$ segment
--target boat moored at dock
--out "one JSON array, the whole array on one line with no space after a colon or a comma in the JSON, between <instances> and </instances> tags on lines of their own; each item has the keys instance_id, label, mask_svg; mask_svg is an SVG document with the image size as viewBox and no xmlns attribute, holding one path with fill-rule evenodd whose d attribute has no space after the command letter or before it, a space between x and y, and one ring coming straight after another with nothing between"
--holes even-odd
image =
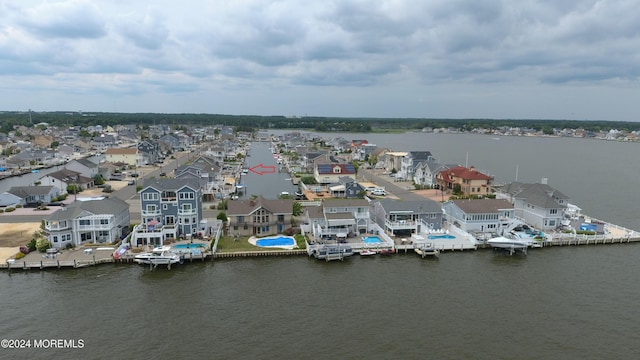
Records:
<instances>
[{"instance_id":1,"label":"boat moored at dock","mask_svg":"<svg viewBox=\"0 0 640 360\"><path fill-rule=\"evenodd\" d=\"M155 267L159 265L167 265L169 269L171 265L182 261L182 258L176 253L172 251L171 247L164 246L154 248L151 252L143 253L134 256L134 261L140 264L151 265Z\"/></svg>"}]
</instances>

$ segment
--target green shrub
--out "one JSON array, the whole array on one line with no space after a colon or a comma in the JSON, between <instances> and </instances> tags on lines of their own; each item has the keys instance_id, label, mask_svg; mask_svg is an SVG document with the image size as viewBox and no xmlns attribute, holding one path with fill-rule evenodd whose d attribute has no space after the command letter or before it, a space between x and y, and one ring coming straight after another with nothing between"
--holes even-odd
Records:
<instances>
[{"instance_id":1,"label":"green shrub","mask_svg":"<svg viewBox=\"0 0 640 360\"><path fill-rule=\"evenodd\" d=\"M5 211L5 209L0 209L0 213L4 213Z\"/></svg>"},{"instance_id":2,"label":"green shrub","mask_svg":"<svg viewBox=\"0 0 640 360\"><path fill-rule=\"evenodd\" d=\"M36 241L36 249L40 252L44 252L48 249L51 248L51 244L46 238L42 238Z\"/></svg>"},{"instance_id":3,"label":"green shrub","mask_svg":"<svg viewBox=\"0 0 640 360\"><path fill-rule=\"evenodd\" d=\"M15 208L13 207L7 207L5 210L5 212L11 212L15 211Z\"/></svg>"},{"instance_id":4,"label":"green shrub","mask_svg":"<svg viewBox=\"0 0 640 360\"><path fill-rule=\"evenodd\" d=\"M14 207L17 208L21 208L24 207L20 204L18 204Z\"/></svg>"},{"instance_id":5,"label":"green shrub","mask_svg":"<svg viewBox=\"0 0 640 360\"><path fill-rule=\"evenodd\" d=\"M28 250L31 251L35 251L36 249L37 240L34 237L27 245Z\"/></svg>"},{"instance_id":6,"label":"green shrub","mask_svg":"<svg viewBox=\"0 0 640 360\"><path fill-rule=\"evenodd\" d=\"M71 250L71 249L75 248L75 245L71 243L67 243L65 246L65 247L67 250Z\"/></svg>"},{"instance_id":7,"label":"green shrub","mask_svg":"<svg viewBox=\"0 0 640 360\"><path fill-rule=\"evenodd\" d=\"M20 252L18 253L16 253L14 257L15 257L16 261L17 260L24 258L26 255L24 253Z\"/></svg>"}]
</instances>

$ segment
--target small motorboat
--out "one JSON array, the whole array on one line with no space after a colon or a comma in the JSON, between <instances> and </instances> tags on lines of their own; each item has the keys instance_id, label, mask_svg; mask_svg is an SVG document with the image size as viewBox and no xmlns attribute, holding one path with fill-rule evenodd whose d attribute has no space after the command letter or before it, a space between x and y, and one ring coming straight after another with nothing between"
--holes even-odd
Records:
<instances>
[{"instance_id":1,"label":"small motorboat","mask_svg":"<svg viewBox=\"0 0 640 360\"><path fill-rule=\"evenodd\" d=\"M378 253L374 250L370 249L363 249L358 253L362 256L370 256L375 255Z\"/></svg>"},{"instance_id":2,"label":"small motorboat","mask_svg":"<svg viewBox=\"0 0 640 360\"><path fill-rule=\"evenodd\" d=\"M382 255L388 255L395 254L395 249L391 248L387 249L382 249L378 252Z\"/></svg>"}]
</instances>

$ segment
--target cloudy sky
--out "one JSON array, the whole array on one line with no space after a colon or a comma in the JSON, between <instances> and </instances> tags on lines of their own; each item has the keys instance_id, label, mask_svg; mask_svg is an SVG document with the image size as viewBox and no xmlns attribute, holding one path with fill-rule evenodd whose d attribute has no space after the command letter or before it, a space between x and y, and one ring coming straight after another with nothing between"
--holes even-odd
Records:
<instances>
[{"instance_id":1,"label":"cloudy sky","mask_svg":"<svg viewBox=\"0 0 640 360\"><path fill-rule=\"evenodd\" d=\"M640 121L640 10L637 0L362 0L358 1L162 0L147 1L129 0L0 0L0 110L145 112L386 117L578 119Z\"/></svg>"}]
</instances>

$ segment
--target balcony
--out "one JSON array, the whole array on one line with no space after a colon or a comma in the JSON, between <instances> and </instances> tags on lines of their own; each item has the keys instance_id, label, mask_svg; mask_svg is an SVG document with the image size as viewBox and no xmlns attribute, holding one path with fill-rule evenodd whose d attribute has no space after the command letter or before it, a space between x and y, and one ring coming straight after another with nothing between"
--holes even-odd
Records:
<instances>
[{"instance_id":1,"label":"balcony","mask_svg":"<svg viewBox=\"0 0 640 360\"><path fill-rule=\"evenodd\" d=\"M387 219L386 221L385 219L385 225L387 229L392 230L399 230L416 229L417 227L417 223L416 221L408 220L402 220L392 221Z\"/></svg>"},{"instance_id":2,"label":"balcony","mask_svg":"<svg viewBox=\"0 0 640 360\"><path fill-rule=\"evenodd\" d=\"M142 210L141 212L141 216L159 216L161 215L161 211L158 209L154 210Z\"/></svg>"},{"instance_id":3,"label":"balcony","mask_svg":"<svg viewBox=\"0 0 640 360\"><path fill-rule=\"evenodd\" d=\"M195 209L181 209L179 210L178 211L178 216L188 216L197 215L197 210Z\"/></svg>"}]
</instances>

